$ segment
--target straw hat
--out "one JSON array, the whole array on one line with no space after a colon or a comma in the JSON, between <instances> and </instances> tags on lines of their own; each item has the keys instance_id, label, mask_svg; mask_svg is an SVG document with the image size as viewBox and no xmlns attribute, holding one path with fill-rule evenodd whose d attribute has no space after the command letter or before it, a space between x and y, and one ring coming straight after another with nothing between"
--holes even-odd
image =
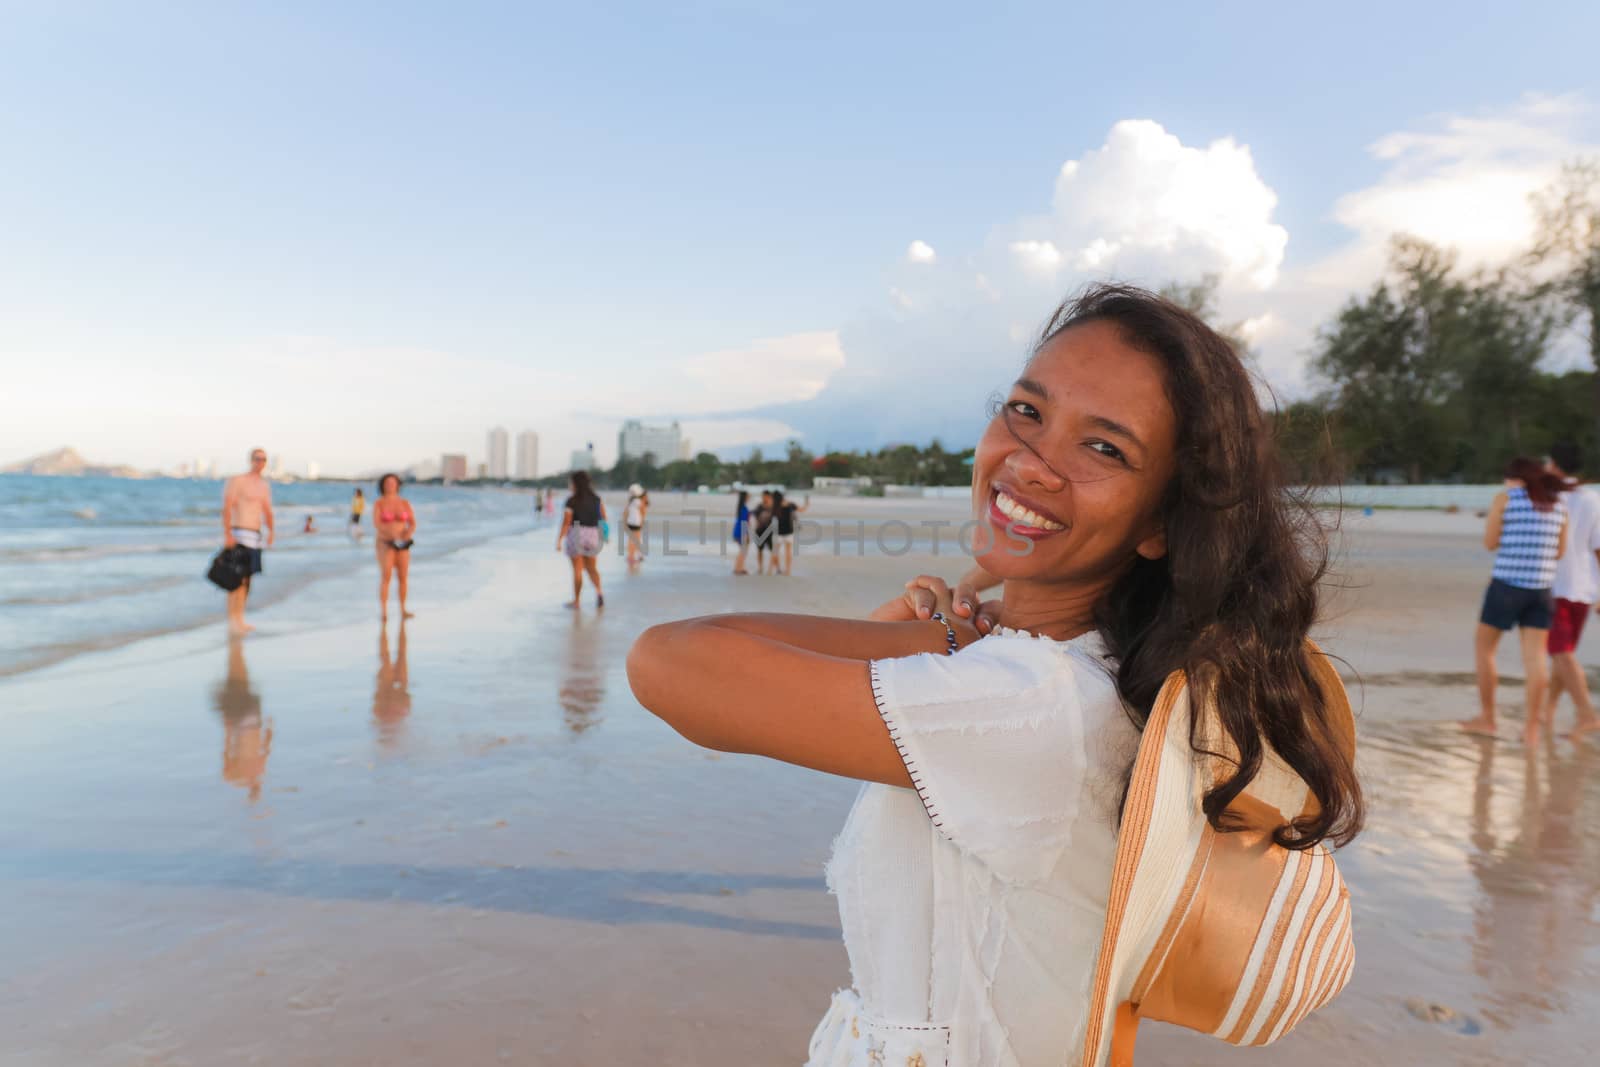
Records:
<instances>
[{"instance_id":1,"label":"straw hat","mask_svg":"<svg viewBox=\"0 0 1600 1067\"><path fill-rule=\"evenodd\" d=\"M638 483L633 483L629 485L627 492L631 496L639 496L643 494L643 487Z\"/></svg>"},{"instance_id":2,"label":"straw hat","mask_svg":"<svg viewBox=\"0 0 1600 1067\"><path fill-rule=\"evenodd\" d=\"M1131 1065L1138 1022L1147 1017L1212 1034L1233 1044L1265 1045L1292 1029L1305 1015L1331 1001L1347 983L1354 961L1349 894L1329 851L1320 845L1303 851L1286 850L1272 842L1272 830L1318 807L1306 784L1268 746L1258 775L1230 808L1247 829L1220 834L1207 823L1200 801L1234 752L1213 708L1202 709L1194 746L1190 742L1191 700L1185 677L1176 672L1161 690L1143 733L1127 795L1080 1063L1095 1067ZM1325 655L1308 641L1307 662L1325 699L1336 734L1353 758L1354 724L1344 686ZM1196 748L1223 754L1220 758L1199 758Z\"/></svg>"}]
</instances>

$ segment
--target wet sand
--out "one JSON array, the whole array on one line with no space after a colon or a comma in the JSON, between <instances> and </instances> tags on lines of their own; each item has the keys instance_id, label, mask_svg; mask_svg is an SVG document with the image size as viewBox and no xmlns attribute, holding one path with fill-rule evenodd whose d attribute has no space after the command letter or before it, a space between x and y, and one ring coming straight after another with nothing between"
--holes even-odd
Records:
<instances>
[{"instance_id":1,"label":"wet sand","mask_svg":"<svg viewBox=\"0 0 1600 1067\"><path fill-rule=\"evenodd\" d=\"M699 752L633 704L621 665L632 636L659 619L732 609L864 613L920 569L960 573L947 541L942 556L803 553L793 578L729 577L715 547L676 543L634 575L606 556L607 609L563 610L567 569L546 529L447 556L414 571L416 620L381 630L365 584L353 585L347 622L308 626L288 601L260 613L261 634L231 646L218 630L174 635L1 681L0 904L7 916L0 966L0 1067L42 1064L771 1064L800 1063L811 1027L848 971L820 868L856 785L760 760ZM1358 966L1344 997L1275 1047L1247 1053L1174 1029L1146 1026L1140 1064L1581 1063L1600 1003L1600 745L1520 747L1520 688L1503 688L1503 741L1475 741L1450 726L1474 709L1469 640L1488 566L1471 515L1385 513L1346 517L1338 594L1323 643L1347 659L1359 710L1371 829L1341 859L1357 903ZM958 504L817 500L812 518L956 515ZM1509 684L1519 672L1509 641L1500 658ZM1584 662L1600 668L1600 638L1590 637Z\"/></svg>"}]
</instances>

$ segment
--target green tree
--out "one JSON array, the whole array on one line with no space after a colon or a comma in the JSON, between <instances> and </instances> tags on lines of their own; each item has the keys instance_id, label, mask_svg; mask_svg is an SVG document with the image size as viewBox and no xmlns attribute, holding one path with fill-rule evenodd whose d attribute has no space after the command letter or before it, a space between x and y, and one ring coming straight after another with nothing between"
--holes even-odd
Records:
<instances>
[{"instance_id":1,"label":"green tree","mask_svg":"<svg viewBox=\"0 0 1600 1067\"><path fill-rule=\"evenodd\" d=\"M1271 419L1274 436L1287 481L1297 485L1322 485L1337 484L1345 480L1346 475L1344 454L1338 443L1339 431L1336 420L1322 404L1314 400L1301 400L1274 412Z\"/></svg>"},{"instance_id":2,"label":"green tree","mask_svg":"<svg viewBox=\"0 0 1600 1067\"><path fill-rule=\"evenodd\" d=\"M723 465L720 459L713 453L702 451L696 454L693 463L694 474L697 484L703 484L713 486L719 485L722 479Z\"/></svg>"},{"instance_id":3,"label":"green tree","mask_svg":"<svg viewBox=\"0 0 1600 1067\"><path fill-rule=\"evenodd\" d=\"M1365 298L1351 298L1332 323L1319 332L1313 366L1331 385L1326 401L1339 413L1350 458L1369 480L1381 467L1400 467L1410 482L1421 482L1426 471L1447 468L1460 427L1459 415L1451 403L1461 382L1461 353L1467 330L1470 289L1455 276L1455 255L1414 239L1400 238L1392 245L1388 278L1378 282Z\"/></svg>"},{"instance_id":4,"label":"green tree","mask_svg":"<svg viewBox=\"0 0 1600 1067\"><path fill-rule=\"evenodd\" d=\"M1565 322L1573 325L1584 334L1593 367L1600 372L1600 158L1569 162L1556 182L1533 198L1538 223L1538 236L1528 258L1534 269L1546 277L1545 290L1563 312ZM1590 391L1593 436L1600 440L1600 374L1595 375Z\"/></svg>"},{"instance_id":5,"label":"green tree","mask_svg":"<svg viewBox=\"0 0 1600 1067\"><path fill-rule=\"evenodd\" d=\"M1170 282L1158 289L1158 294L1194 313L1230 342L1241 357L1252 358L1254 354L1244 335L1243 321L1219 322L1218 295L1221 280L1219 274L1207 273L1195 282Z\"/></svg>"},{"instance_id":6,"label":"green tree","mask_svg":"<svg viewBox=\"0 0 1600 1067\"><path fill-rule=\"evenodd\" d=\"M1460 442L1463 471L1473 478L1493 478L1510 456L1540 449L1550 442L1533 440L1527 420L1538 413L1543 399L1539 366L1557 324L1546 302L1520 290L1511 274L1503 272L1476 280L1469 291L1464 312L1465 321L1457 355L1461 368L1460 404L1463 409L1465 426L1471 427L1471 439Z\"/></svg>"},{"instance_id":7,"label":"green tree","mask_svg":"<svg viewBox=\"0 0 1600 1067\"><path fill-rule=\"evenodd\" d=\"M659 469L651 468L657 483L653 486L646 486L646 488L660 488L692 490L698 487L698 469L692 461L676 460Z\"/></svg>"}]
</instances>

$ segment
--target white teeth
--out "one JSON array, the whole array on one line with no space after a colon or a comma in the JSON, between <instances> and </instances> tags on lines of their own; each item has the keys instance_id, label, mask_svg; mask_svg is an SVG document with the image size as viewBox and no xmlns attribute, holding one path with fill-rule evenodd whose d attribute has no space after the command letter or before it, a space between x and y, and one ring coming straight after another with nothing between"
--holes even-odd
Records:
<instances>
[{"instance_id":1,"label":"white teeth","mask_svg":"<svg viewBox=\"0 0 1600 1067\"><path fill-rule=\"evenodd\" d=\"M1034 528L1052 531L1065 529L1063 524L1044 518L1011 498L1003 492L996 491L996 504L999 510L1017 524Z\"/></svg>"}]
</instances>

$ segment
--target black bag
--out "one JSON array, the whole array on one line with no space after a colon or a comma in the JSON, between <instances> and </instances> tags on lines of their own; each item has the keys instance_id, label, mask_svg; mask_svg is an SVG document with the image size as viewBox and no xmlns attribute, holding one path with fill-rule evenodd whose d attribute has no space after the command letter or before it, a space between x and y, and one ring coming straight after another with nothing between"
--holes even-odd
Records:
<instances>
[{"instance_id":1,"label":"black bag","mask_svg":"<svg viewBox=\"0 0 1600 1067\"><path fill-rule=\"evenodd\" d=\"M223 590L231 592L243 585L249 573L247 561L238 546L221 549L214 558L207 574L208 579Z\"/></svg>"}]
</instances>

